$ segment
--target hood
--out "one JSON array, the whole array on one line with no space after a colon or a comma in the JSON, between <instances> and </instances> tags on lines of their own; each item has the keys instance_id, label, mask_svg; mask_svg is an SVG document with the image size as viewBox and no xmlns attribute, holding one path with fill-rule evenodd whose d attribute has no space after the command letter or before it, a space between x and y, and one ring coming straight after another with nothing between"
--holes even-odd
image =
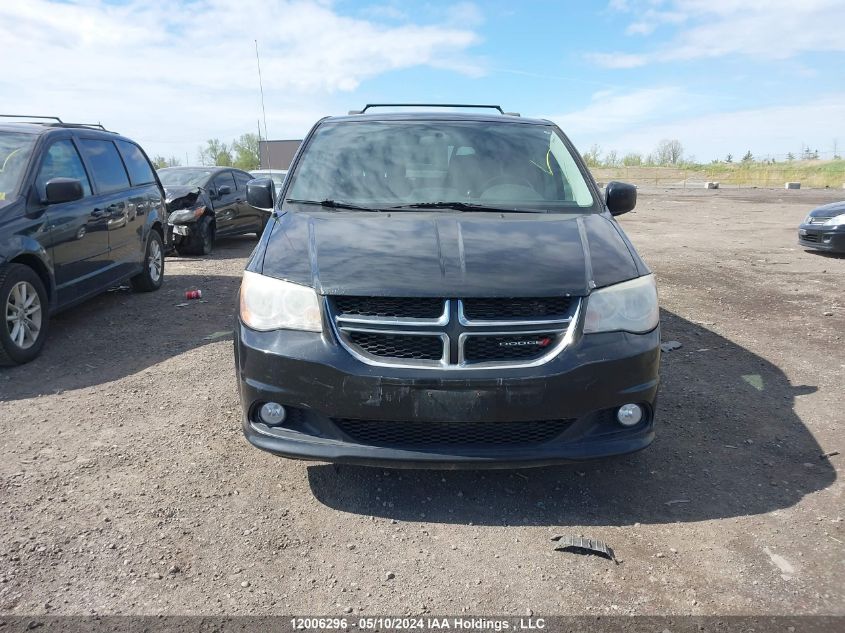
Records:
<instances>
[{"instance_id":1,"label":"hood","mask_svg":"<svg viewBox=\"0 0 845 633\"><path fill-rule=\"evenodd\" d=\"M809 214L810 217L833 217L841 214L845 214L845 201L841 201L820 206L812 210Z\"/></svg>"},{"instance_id":2,"label":"hood","mask_svg":"<svg viewBox=\"0 0 845 633\"><path fill-rule=\"evenodd\" d=\"M371 212L289 212L281 216L268 240L260 273L314 287L320 294L343 295L443 297L527 297L589 294L592 281L599 287L639 276L635 261L613 220L601 215L575 217L549 214L435 213L377 213Z\"/></svg>"},{"instance_id":3,"label":"hood","mask_svg":"<svg viewBox=\"0 0 845 633\"><path fill-rule=\"evenodd\" d=\"M164 186L166 204L169 211L185 208L190 208L200 195L202 191L200 187L194 186Z\"/></svg>"}]
</instances>

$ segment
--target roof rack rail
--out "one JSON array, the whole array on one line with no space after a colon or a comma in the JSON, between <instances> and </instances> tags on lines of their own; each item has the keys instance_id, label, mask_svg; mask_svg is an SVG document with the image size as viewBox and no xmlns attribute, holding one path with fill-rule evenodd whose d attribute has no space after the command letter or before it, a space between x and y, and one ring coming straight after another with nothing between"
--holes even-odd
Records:
<instances>
[{"instance_id":1,"label":"roof rack rail","mask_svg":"<svg viewBox=\"0 0 845 633\"><path fill-rule=\"evenodd\" d=\"M65 122L58 117L54 116L22 115L0 114L0 117L5 118L28 119L37 119L37 121L24 121L26 122L53 127L76 128L81 128L98 129L107 132L116 134L116 132L106 129L101 123L73 123Z\"/></svg>"},{"instance_id":2,"label":"roof rack rail","mask_svg":"<svg viewBox=\"0 0 845 633\"><path fill-rule=\"evenodd\" d=\"M521 114L514 112L504 112L500 105L482 104L453 104L431 103L373 103L371 104L366 104L364 108L360 110L350 110L349 115L365 114L369 108L396 107L425 107L448 108L463 108L486 109L496 109L501 115L519 117Z\"/></svg>"},{"instance_id":3,"label":"roof rack rail","mask_svg":"<svg viewBox=\"0 0 845 633\"><path fill-rule=\"evenodd\" d=\"M77 128L90 128L99 129L106 132L116 133L112 131L105 128L102 124L96 123L97 124L89 123L61 123L59 124L47 124L49 125L58 127Z\"/></svg>"},{"instance_id":4,"label":"roof rack rail","mask_svg":"<svg viewBox=\"0 0 845 633\"><path fill-rule=\"evenodd\" d=\"M4 114L0 114L0 117L7 118L15 118L36 119L51 120L55 121L60 124L63 124L63 122L59 117L53 116L24 115Z\"/></svg>"}]
</instances>

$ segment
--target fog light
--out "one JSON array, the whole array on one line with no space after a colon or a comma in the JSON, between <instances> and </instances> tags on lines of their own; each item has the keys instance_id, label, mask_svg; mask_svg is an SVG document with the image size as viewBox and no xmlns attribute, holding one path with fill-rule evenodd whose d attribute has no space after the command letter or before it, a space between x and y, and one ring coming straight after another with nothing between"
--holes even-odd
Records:
<instances>
[{"instance_id":1,"label":"fog light","mask_svg":"<svg viewBox=\"0 0 845 633\"><path fill-rule=\"evenodd\" d=\"M261 421L269 426L276 426L282 424L286 417L286 413L285 409L281 404L273 402L268 402L261 407L259 413L259 417Z\"/></svg>"},{"instance_id":2,"label":"fog light","mask_svg":"<svg viewBox=\"0 0 845 633\"><path fill-rule=\"evenodd\" d=\"M643 410L641 406L637 404L625 404L618 409L616 417L620 424L627 427L633 426L639 423L643 417Z\"/></svg>"}]
</instances>

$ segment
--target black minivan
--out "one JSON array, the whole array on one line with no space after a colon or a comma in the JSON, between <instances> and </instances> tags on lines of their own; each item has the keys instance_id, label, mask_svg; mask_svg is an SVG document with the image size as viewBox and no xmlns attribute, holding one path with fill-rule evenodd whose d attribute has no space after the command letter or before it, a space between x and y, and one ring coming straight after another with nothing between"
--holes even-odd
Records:
<instances>
[{"instance_id":1,"label":"black minivan","mask_svg":"<svg viewBox=\"0 0 845 633\"><path fill-rule=\"evenodd\" d=\"M250 259L242 281L234 347L246 438L257 447L286 457L367 465L458 468L537 466L621 454L643 449L652 442L659 363L659 315L655 280L613 217L635 207L636 188L613 181L601 192L572 144L554 123L502 113L369 113L321 119L303 142L275 204L274 217ZM271 181L258 179L249 184L248 198L254 206L273 207Z\"/></svg>"},{"instance_id":2,"label":"black minivan","mask_svg":"<svg viewBox=\"0 0 845 633\"><path fill-rule=\"evenodd\" d=\"M39 355L47 334L49 316L127 280L139 291L157 291L164 279L164 231L167 221L163 190L144 151L131 140L97 126L67 124L58 119L44 118L44 122L0 123L0 300L4 321L0 329L0 364L26 363Z\"/></svg>"}]
</instances>

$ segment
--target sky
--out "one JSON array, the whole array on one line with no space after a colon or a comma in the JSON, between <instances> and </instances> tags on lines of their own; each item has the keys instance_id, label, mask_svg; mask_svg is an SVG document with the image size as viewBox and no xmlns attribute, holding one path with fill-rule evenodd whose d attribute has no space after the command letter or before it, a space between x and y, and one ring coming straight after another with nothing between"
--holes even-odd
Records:
<instances>
[{"instance_id":1,"label":"sky","mask_svg":"<svg viewBox=\"0 0 845 633\"><path fill-rule=\"evenodd\" d=\"M0 60L0 102L5 113L56 115L69 122L99 122L140 142L148 153L196 163L198 147L211 137L229 141L243 133L264 130L256 58L256 39L260 54L268 136L275 139L302 138L320 117L345 113L371 102L444 102L501 104L505 110L555 121L583 153L595 145L606 152L649 154L662 139L680 139L687 156L703 162L746 153L781 158L809 146L825 158L845 153L845 4L842 0L558 0L415 1L382 0L3 0L0 4L0 31L5 50Z\"/></svg>"}]
</instances>

